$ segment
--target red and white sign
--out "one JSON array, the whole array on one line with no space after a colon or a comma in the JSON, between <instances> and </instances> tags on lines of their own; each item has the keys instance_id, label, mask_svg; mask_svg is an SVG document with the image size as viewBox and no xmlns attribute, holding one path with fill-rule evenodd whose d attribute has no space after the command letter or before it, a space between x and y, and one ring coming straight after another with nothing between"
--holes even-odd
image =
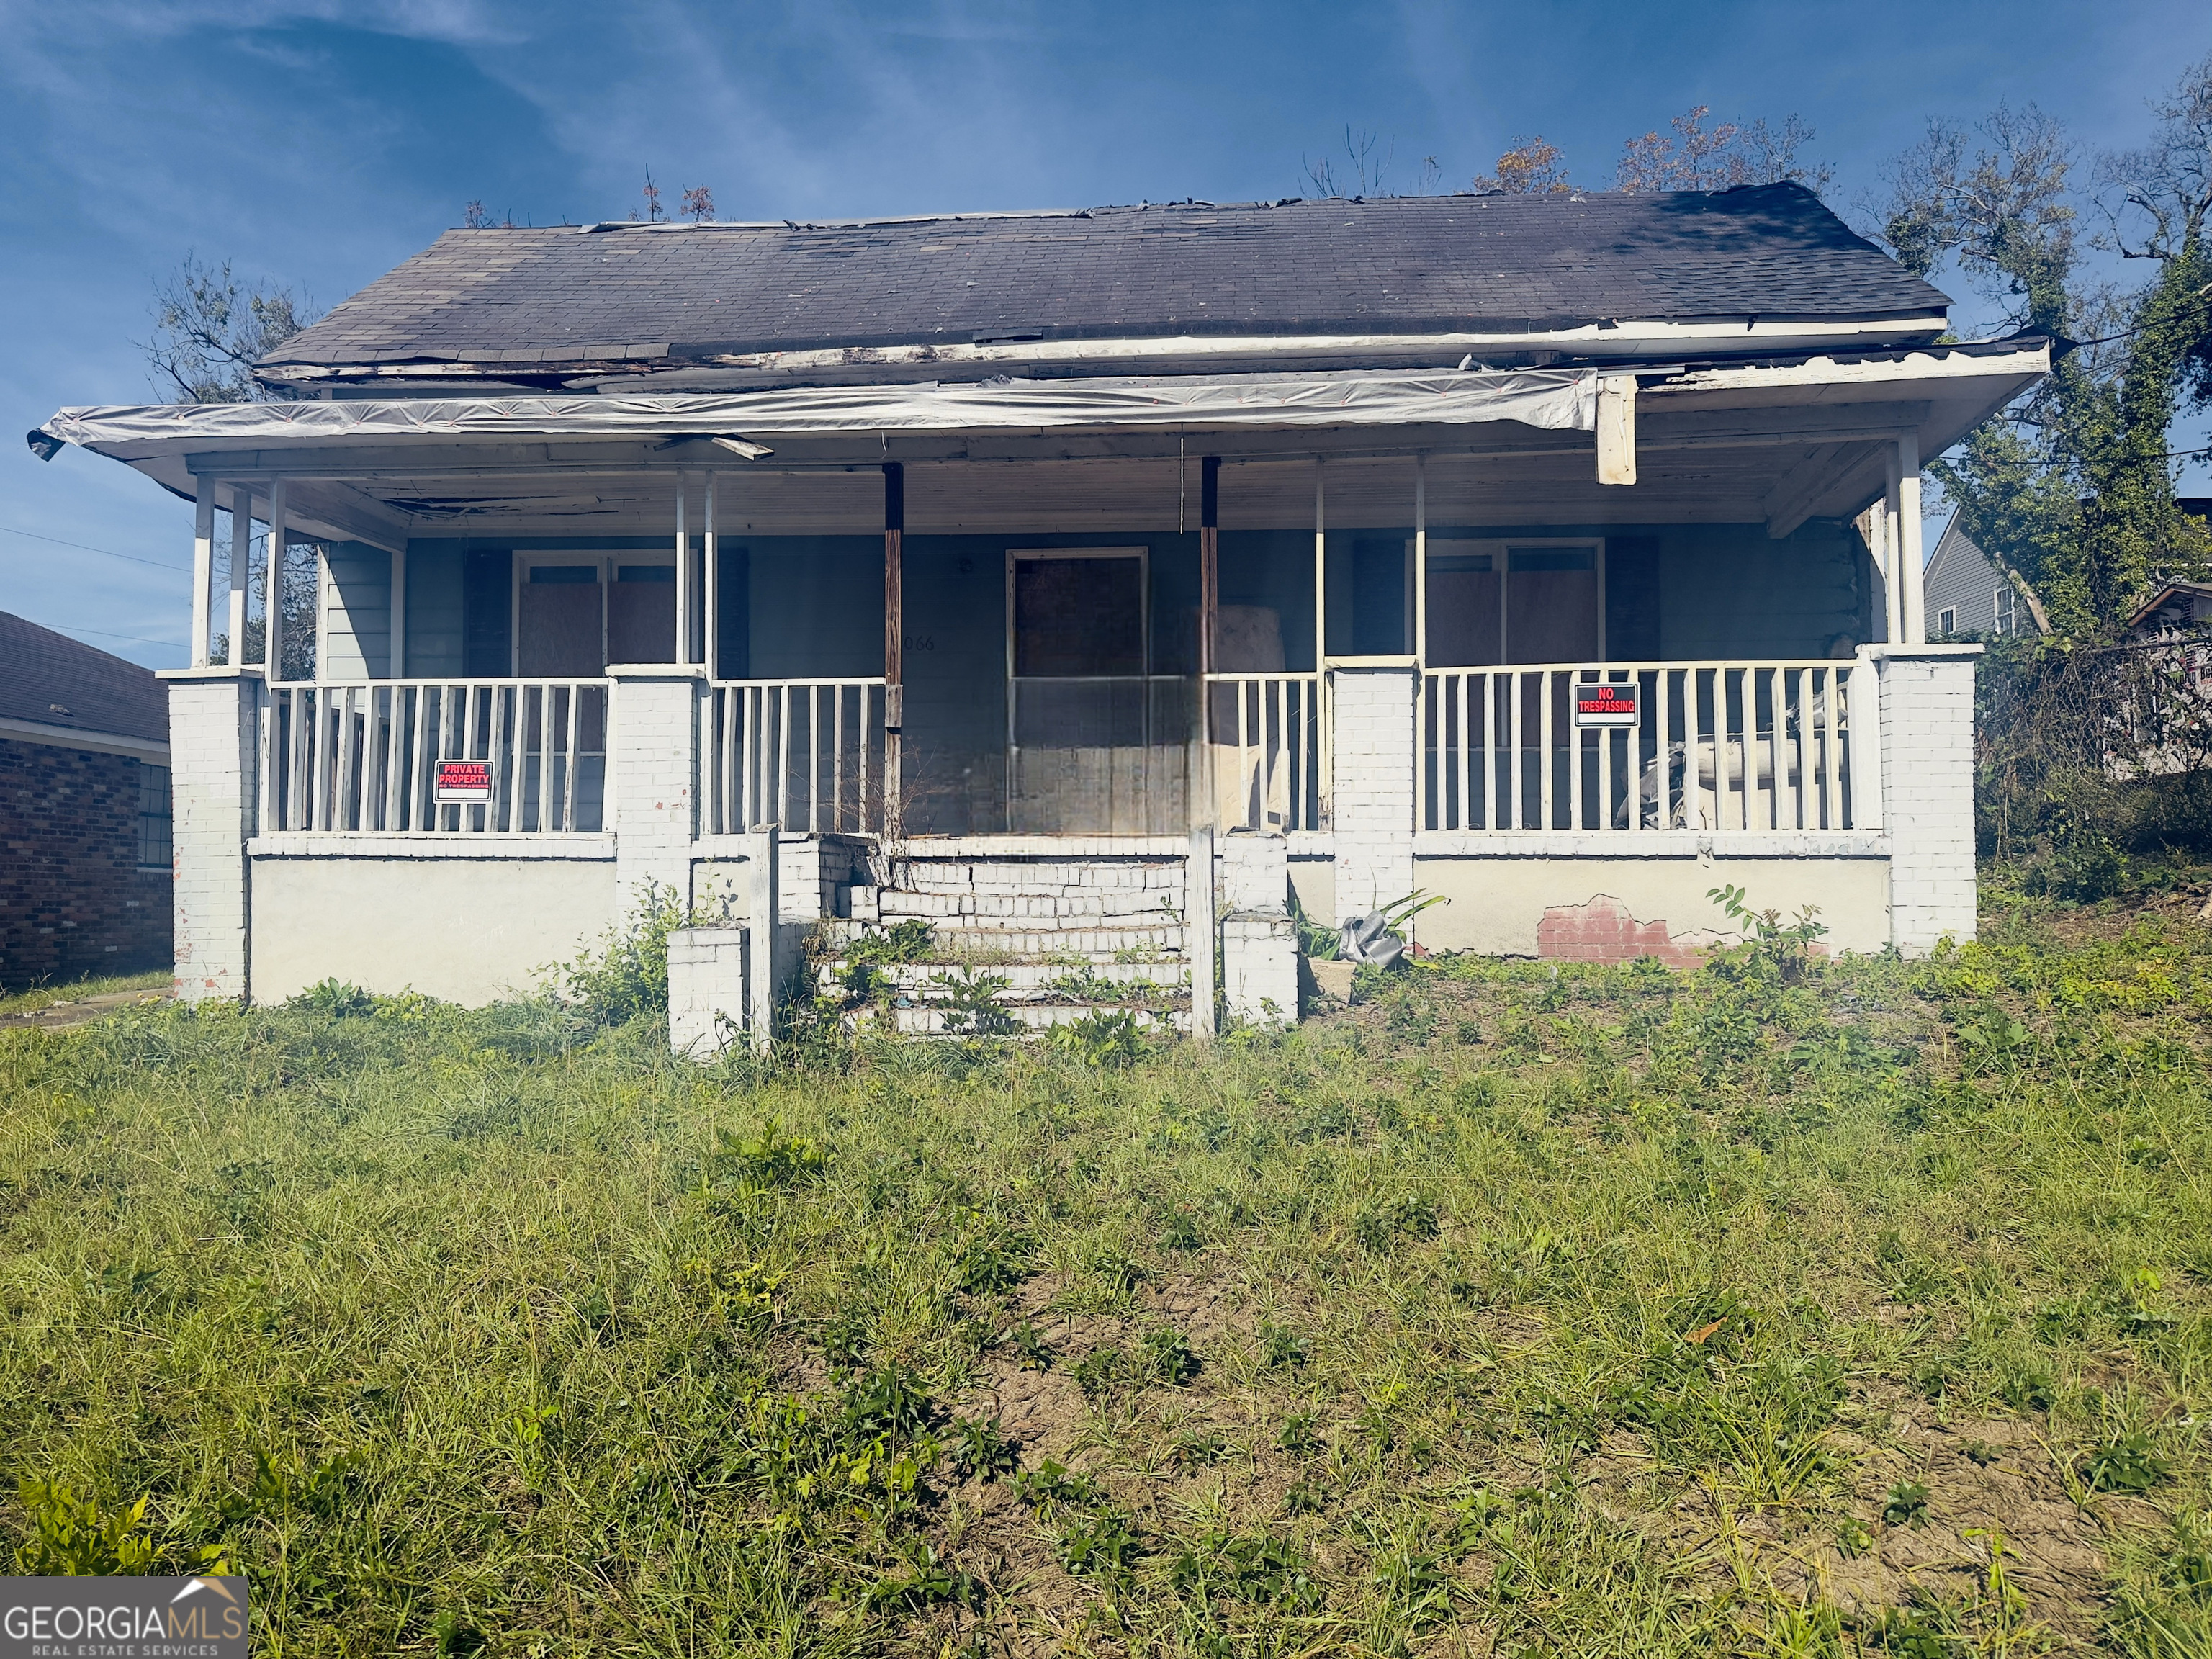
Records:
<instances>
[{"instance_id":1,"label":"red and white sign","mask_svg":"<svg viewBox=\"0 0 2212 1659\"><path fill-rule=\"evenodd\" d=\"M1634 684L1577 684L1571 688L1574 699L1574 726L1578 728L1635 728L1640 726L1640 687Z\"/></svg>"},{"instance_id":2,"label":"red and white sign","mask_svg":"<svg viewBox=\"0 0 2212 1659\"><path fill-rule=\"evenodd\" d=\"M489 804L492 799L492 763L483 760L444 760L438 762L434 781L434 800L439 804Z\"/></svg>"}]
</instances>

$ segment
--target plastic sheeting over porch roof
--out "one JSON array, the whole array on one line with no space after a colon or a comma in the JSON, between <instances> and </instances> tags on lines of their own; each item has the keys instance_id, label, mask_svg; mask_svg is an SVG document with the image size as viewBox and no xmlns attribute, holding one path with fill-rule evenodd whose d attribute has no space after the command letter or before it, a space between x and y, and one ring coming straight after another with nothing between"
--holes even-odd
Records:
<instances>
[{"instance_id":1,"label":"plastic sheeting over porch roof","mask_svg":"<svg viewBox=\"0 0 2212 1659\"><path fill-rule=\"evenodd\" d=\"M1324 457L1332 525L1408 523L1411 457L1428 457L1431 522L1483 525L1764 521L1778 536L1810 517L1848 517L1879 496L1899 437L1917 433L1920 453L1938 453L2048 368L2042 342L2007 342L1835 360L1820 356L1694 369L1652 366L1612 380L1588 370L1353 374L800 389L743 394L456 399L65 410L32 439L44 451L72 442L124 461L184 495L204 479L291 479L292 524L301 532L398 548L414 538L658 533L672 527L678 471L720 473L722 528L750 535L865 533L882 528L881 463L906 465L910 532L1158 531L1194 527L1199 457L1223 458L1223 525L1285 529L1313 524L1315 460ZM1633 401L1634 487L1602 484L1592 464L1602 397Z\"/></svg>"}]
</instances>

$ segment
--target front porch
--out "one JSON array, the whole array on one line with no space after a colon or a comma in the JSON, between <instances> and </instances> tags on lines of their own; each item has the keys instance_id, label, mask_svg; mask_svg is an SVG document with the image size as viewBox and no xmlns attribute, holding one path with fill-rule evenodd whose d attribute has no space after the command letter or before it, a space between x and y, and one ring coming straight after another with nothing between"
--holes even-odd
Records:
<instances>
[{"instance_id":1,"label":"front porch","mask_svg":"<svg viewBox=\"0 0 2212 1659\"><path fill-rule=\"evenodd\" d=\"M791 431L714 436L716 398L460 408L445 433L403 404L290 404L280 416L125 411L102 442L196 500L195 666L173 677L179 739L198 744L179 799L180 975L190 994L281 998L327 976L477 1001L517 988L615 925L647 884L742 926L761 911L764 832L778 836L775 926L866 932L915 894L969 890L939 929L969 957L1164 969L1200 1031L1215 1012L1288 1018L1297 1005L1290 905L1332 923L1425 889L1449 899L1418 922L1424 945L1528 955L1686 954L1711 935L1710 888L1735 882L1763 905L1820 905L1838 948L1921 950L1972 927L1970 660L1919 644L1917 456L2039 370L2040 353L1958 348L1838 366L1350 378L1390 404L1364 421L1335 378L1211 391L1212 426L1184 430L1173 408L1054 432L996 425L850 434L828 392L779 393ZM268 574L311 548L313 594L270 606ZM279 636L313 616L312 673L270 675L302 653ZM222 420L252 433L149 438L141 429ZM1146 918L1117 914L1119 882L1138 869ZM263 664L220 661L259 629ZM957 420L999 393L964 387Z\"/></svg>"}]
</instances>

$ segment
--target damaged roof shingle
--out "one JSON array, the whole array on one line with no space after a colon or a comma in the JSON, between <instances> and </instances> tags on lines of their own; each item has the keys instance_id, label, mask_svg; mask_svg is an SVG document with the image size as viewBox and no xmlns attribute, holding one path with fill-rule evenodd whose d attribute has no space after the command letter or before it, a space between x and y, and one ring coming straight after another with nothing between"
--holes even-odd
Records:
<instances>
[{"instance_id":1,"label":"damaged roof shingle","mask_svg":"<svg viewBox=\"0 0 2212 1659\"><path fill-rule=\"evenodd\" d=\"M922 344L1036 336L1054 339L1535 331L1620 322L1756 318L1844 321L1941 314L1948 300L1856 235L1802 186L1780 185L1721 192L1410 198L1222 207L1193 204L837 225L717 225L451 231L267 356L264 367L487 361L549 364Z\"/></svg>"}]
</instances>

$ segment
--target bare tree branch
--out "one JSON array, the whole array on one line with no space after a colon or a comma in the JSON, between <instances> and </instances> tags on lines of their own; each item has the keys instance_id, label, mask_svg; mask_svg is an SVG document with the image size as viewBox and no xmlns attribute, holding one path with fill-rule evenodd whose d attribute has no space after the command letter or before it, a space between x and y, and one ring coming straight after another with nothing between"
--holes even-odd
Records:
<instances>
[{"instance_id":1,"label":"bare tree branch","mask_svg":"<svg viewBox=\"0 0 2212 1659\"><path fill-rule=\"evenodd\" d=\"M262 386L252 379L252 368L262 356L296 334L316 317L311 305L286 287L244 284L234 276L228 259L219 268L203 264L189 252L177 270L155 283L154 313L156 326L152 340L138 343L147 357L156 392L167 401L180 403L229 403L275 400L291 395Z\"/></svg>"}]
</instances>

